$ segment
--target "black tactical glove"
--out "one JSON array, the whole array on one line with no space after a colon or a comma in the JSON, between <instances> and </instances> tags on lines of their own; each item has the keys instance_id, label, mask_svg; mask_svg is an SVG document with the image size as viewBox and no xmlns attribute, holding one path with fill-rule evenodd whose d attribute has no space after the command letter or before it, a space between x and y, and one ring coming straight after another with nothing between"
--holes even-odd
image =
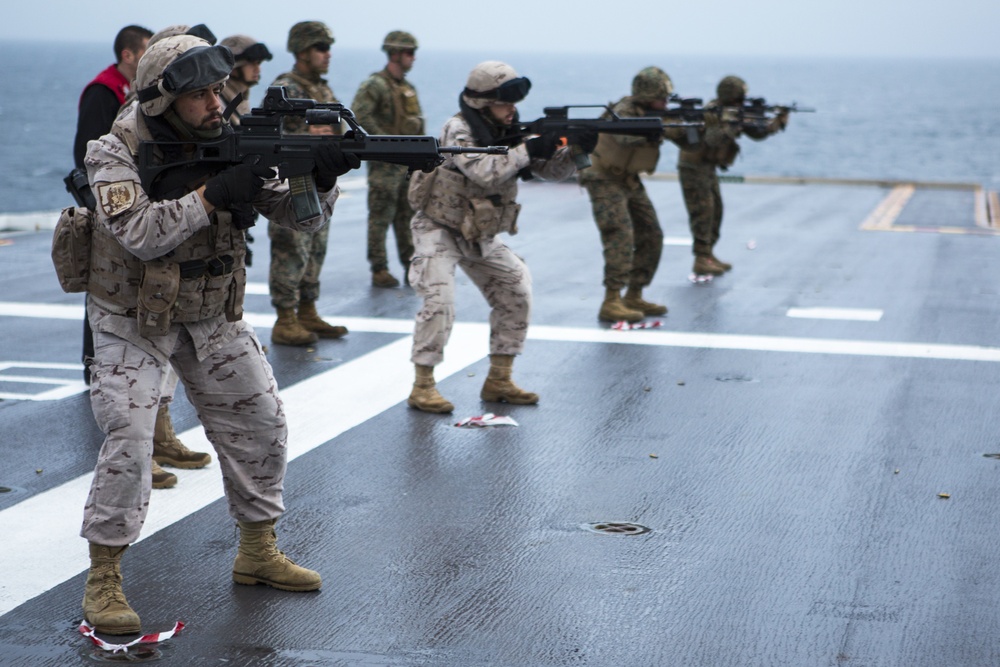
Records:
<instances>
[{"instance_id":1,"label":"black tactical glove","mask_svg":"<svg viewBox=\"0 0 1000 667\"><path fill-rule=\"evenodd\" d=\"M599 137L599 133L595 130L587 130L579 134L575 142L584 153L591 154L596 147Z\"/></svg>"},{"instance_id":2,"label":"black tactical glove","mask_svg":"<svg viewBox=\"0 0 1000 667\"><path fill-rule=\"evenodd\" d=\"M550 159L554 154L560 143L560 138L555 133L547 132L539 136L529 139L525 143L529 157L536 159Z\"/></svg>"},{"instance_id":3,"label":"black tactical glove","mask_svg":"<svg viewBox=\"0 0 1000 667\"><path fill-rule=\"evenodd\" d=\"M256 224L258 218L258 214L251 204L247 202L231 203L228 209L231 215L233 226L240 230L244 230L248 229ZM249 249L248 251L248 259L249 257Z\"/></svg>"},{"instance_id":4,"label":"black tactical glove","mask_svg":"<svg viewBox=\"0 0 1000 667\"><path fill-rule=\"evenodd\" d=\"M328 191L332 189L336 183L337 178L351 170L359 168L361 161L355 154L342 152L336 141L326 141L321 144L317 151L315 175L316 186L321 190Z\"/></svg>"},{"instance_id":5,"label":"black tactical glove","mask_svg":"<svg viewBox=\"0 0 1000 667\"><path fill-rule=\"evenodd\" d=\"M208 180L205 185L204 198L217 208L231 211L234 205L251 203L259 193L263 186L265 178L275 178L275 172L270 168L258 165L241 164L229 168Z\"/></svg>"}]
</instances>

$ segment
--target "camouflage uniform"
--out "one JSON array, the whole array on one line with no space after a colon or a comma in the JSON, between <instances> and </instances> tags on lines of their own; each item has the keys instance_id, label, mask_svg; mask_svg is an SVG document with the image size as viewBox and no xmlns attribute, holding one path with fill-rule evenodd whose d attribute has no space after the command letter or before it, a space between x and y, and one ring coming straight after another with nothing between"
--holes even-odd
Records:
<instances>
[{"instance_id":1,"label":"camouflage uniform","mask_svg":"<svg viewBox=\"0 0 1000 667\"><path fill-rule=\"evenodd\" d=\"M320 277L327 250L329 227L325 225L317 231L301 232L270 222L268 226L268 234L271 241L271 257L269 279L269 287L273 307L281 309L294 309L301 301L314 302L318 300L320 291ZM318 76L310 79L296 72L280 74L271 85L285 87L289 98L308 98L327 103L338 103L326 80ZM309 134L304 118L285 118L283 122L282 131L289 134ZM334 128L336 133L340 133L339 128Z\"/></svg>"},{"instance_id":2,"label":"camouflage uniform","mask_svg":"<svg viewBox=\"0 0 1000 667\"><path fill-rule=\"evenodd\" d=\"M620 290L625 287L643 288L651 283L658 267L663 248L663 234L655 211L639 175L639 170L608 165L602 156L609 149L634 149L650 152L649 172L654 168L659 155L658 145L643 137L603 134L592 156L592 166L580 172L579 180L590 196L594 218L601 237L605 264L603 285L609 289ZM613 112L622 117L636 117L646 115L644 110L632 96L624 98L613 106Z\"/></svg>"},{"instance_id":3,"label":"camouflage uniform","mask_svg":"<svg viewBox=\"0 0 1000 667\"><path fill-rule=\"evenodd\" d=\"M733 164L740 150L737 140L742 134L758 141L784 129L787 117L780 115L772 119L763 127L739 124L740 110L746 92L746 84L737 77L726 77L719 83L720 99L713 100L705 106L706 127L701 133L701 141L689 147L683 147L678 156L678 174L685 204L689 217L689 225L693 240L692 252L696 257L709 258L709 265L721 263L714 257L713 249L720 236L723 208L717 168L724 171ZM722 270L731 265L722 263Z\"/></svg>"},{"instance_id":4,"label":"camouflage uniform","mask_svg":"<svg viewBox=\"0 0 1000 667\"><path fill-rule=\"evenodd\" d=\"M231 516L240 521L262 521L276 518L283 512L282 487L286 456L287 427L271 370L252 327L242 320L242 291L245 284L243 232L234 227L226 210L207 214L198 194L192 191L176 199L151 200L142 187L133 155L143 131L137 103L121 113L111 133L92 143L85 162L98 202L87 307L96 342L90 400L98 423L106 435L85 509L81 535L95 545L124 546L137 540L149 504L151 444L163 369L169 365L178 371L219 458ZM171 274L184 256L212 254L221 247L231 256L231 272L220 276L182 277L174 305L167 310L173 319L158 331L149 330L143 308L147 301L155 304L169 288L146 289L149 275ZM269 180L254 202L254 207L274 222L308 231L321 226L332 211L338 189L322 195L323 216L296 225L286 185ZM225 295L225 313L208 307L209 300L221 298L214 291ZM115 261L99 259L117 253L121 258Z\"/></svg>"},{"instance_id":5,"label":"camouflage uniform","mask_svg":"<svg viewBox=\"0 0 1000 667\"><path fill-rule=\"evenodd\" d=\"M388 267L386 244L387 229L391 225L395 234L398 256L402 265L408 267L414 251L409 225L413 212L407 200L408 179L406 166L368 161L368 242L367 257L373 274ZM415 88L406 79L397 80L385 69L372 75L359 86L351 107L362 126L371 134L417 135L424 132L422 113Z\"/></svg>"},{"instance_id":6,"label":"camouflage uniform","mask_svg":"<svg viewBox=\"0 0 1000 667\"><path fill-rule=\"evenodd\" d=\"M458 207L466 197L444 194L436 182L425 205L416 212L411 227L416 248L409 274L410 283L424 302L417 314L411 359L415 364L433 367L441 362L455 317L454 275L457 264L477 286L490 305L490 355L517 355L523 351L530 317L531 297L531 278L526 264L494 234L468 241L451 215L461 216L464 209ZM476 154L449 155L438 169L437 179L448 178L463 184L467 194L500 193L504 202L515 206L518 171L528 167L540 178L561 180L573 175L574 168L569 148L560 148L550 160L531 159L522 143L504 156ZM445 122L440 138L440 145L477 146L468 123L460 114Z\"/></svg>"}]
</instances>

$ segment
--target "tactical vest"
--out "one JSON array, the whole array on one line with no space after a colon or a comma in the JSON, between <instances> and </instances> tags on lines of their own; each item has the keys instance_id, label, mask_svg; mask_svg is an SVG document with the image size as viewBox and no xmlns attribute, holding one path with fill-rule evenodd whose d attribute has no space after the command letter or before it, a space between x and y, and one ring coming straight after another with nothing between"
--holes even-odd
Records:
<instances>
[{"instance_id":1,"label":"tactical vest","mask_svg":"<svg viewBox=\"0 0 1000 667\"><path fill-rule=\"evenodd\" d=\"M224 314L229 322L242 319L246 279L245 265L246 245L244 232L231 225L231 215L226 211L213 211L212 224L200 230L164 256L145 262L128 252L104 225L94 225L87 290L95 297L137 314L141 336L164 335L172 322L195 322ZM116 120L111 132L128 147L134 158L138 155L139 141L153 139L134 104Z\"/></svg>"},{"instance_id":2,"label":"tactical vest","mask_svg":"<svg viewBox=\"0 0 1000 667\"><path fill-rule=\"evenodd\" d=\"M394 79L387 71L383 70L374 74L386 82L390 90L393 108L391 124L385 128L387 134L406 135L414 135L423 133L423 117L415 89L408 83Z\"/></svg>"},{"instance_id":3,"label":"tactical vest","mask_svg":"<svg viewBox=\"0 0 1000 667\"><path fill-rule=\"evenodd\" d=\"M517 234L516 222L521 206L515 200L517 192L516 179L512 179L501 185L488 189L476 184L459 171L438 166L434 173L434 177L423 213L438 223L459 231L467 241L474 242L487 239L503 232Z\"/></svg>"},{"instance_id":4,"label":"tactical vest","mask_svg":"<svg viewBox=\"0 0 1000 667\"><path fill-rule=\"evenodd\" d=\"M636 175L640 173L651 173L655 170L660 154L660 148L658 144L650 144L646 143L632 146L626 146L613 139L610 134L600 133L595 150L591 153L592 169L605 174L616 176Z\"/></svg>"}]
</instances>

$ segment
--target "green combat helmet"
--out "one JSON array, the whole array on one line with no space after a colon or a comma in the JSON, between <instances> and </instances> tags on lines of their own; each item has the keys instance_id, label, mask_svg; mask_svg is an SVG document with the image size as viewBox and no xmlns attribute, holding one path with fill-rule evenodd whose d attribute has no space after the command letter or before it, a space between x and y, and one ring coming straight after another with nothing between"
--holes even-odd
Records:
<instances>
[{"instance_id":1,"label":"green combat helmet","mask_svg":"<svg viewBox=\"0 0 1000 667\"><path fill-rule=\"evenodd\" d=\"M632 80L632 96L640 101L647 101L666 100L673 92L672 80L663 70L654 66L643 68Z\"/></svg>"},{"instance_id":2,"label":"green combat helmet","mask_svg":"<svg viewBox=\"0 0 1000 667\"><path fill-rule=\"evenodd\" d=\"M332 32L324 23L316 21L305 21L294 24L289 32L287 49L290 53L297 54L317 44L330 45L334 43L334 37Z\"/></svg>"},{"instance_id":3,"label":"green combat helmet","mask_svg":"<svg viewBox=\"0 0 1000 667\"><path fill-rule=\"evenodd\" d=\"M390 54L396 51L405 50L416 50L418 47L418 43L415 37L411 33L403 31L397 30L388 33L385 38L382 46L382 50Z\"/></svg>"},{"instance_id":4,"label":"green combat helmet","mask_svg":"<svg viewBox=\"0 0 1000 667\"><path fill-rule=\"evenodd\" d=\"M729 105L742 103L745 98L748 91L748 87L745 81L737 76L730 75L723 78L719 83L717 87L717 98L720 103L724 105Z\"/></svg>"}]
</instances>

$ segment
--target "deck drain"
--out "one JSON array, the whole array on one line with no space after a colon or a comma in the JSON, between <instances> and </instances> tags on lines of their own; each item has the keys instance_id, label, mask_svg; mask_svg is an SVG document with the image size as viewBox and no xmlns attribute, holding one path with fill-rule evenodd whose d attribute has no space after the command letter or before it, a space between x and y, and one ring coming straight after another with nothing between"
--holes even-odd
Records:
<instances>
[{"instance_id":1,"label":"deck drain","mask_svg":"<svg viewBox=\"0 0 1000 667\"><path fill-rule=\"evenodd\" d=\"M584 524L584 528L590 531L603 534L626 535L636 535L650 532L650 528L635 523L627 522L597 522Z\"/></svg>"}]
</instances>

